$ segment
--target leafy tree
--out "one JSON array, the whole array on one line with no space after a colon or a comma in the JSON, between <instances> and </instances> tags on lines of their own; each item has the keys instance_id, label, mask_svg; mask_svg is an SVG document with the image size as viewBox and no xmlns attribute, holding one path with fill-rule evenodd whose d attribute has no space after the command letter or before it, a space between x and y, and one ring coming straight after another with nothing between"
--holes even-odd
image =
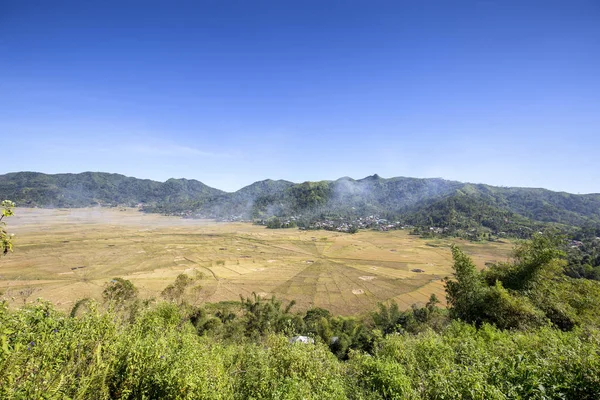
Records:
<instances>
[{"instance_id":1,"label":"leafy tree","mask_svg":"<svg viewBox=\"0 0 600 400\"><path fill-rule=\"evenodd\" d=\"M377 303L378 311L372 313L372 318L376 327L382 331L382 333L387 334L393 333L398 331L398 326L403 314L399 309L398 305L394 300L389 306L383 303Z\"/></svg>"},{"instance_id":2,"label":"leafy tree","mask_svg":"<svg viewBox=\"0 0 600 400\"><path fill-rule=\"evenodd\" d=\"M210 314L206 309L202 308L197 308L190 314L189 319L192 324L196 329L199 335L205 335L211 333L215 334L223 324L222 320Z\"/></svg>"},{"instance_id":3,"label":"leafy tree","mask_svg":"<svg viewBox=\"0 0 600 400\"><path fill-rule=\"evenodd\" d=\"M446 288L447 300L452 318L459 319L468 322L480 323L480 318L484 288L484 284L478 271L472 260L461 250L457 246L453 245L451 249L454 262L454 279L450 279L446 278L445 282Z\"/></svg>"},{"instance_id":4,"label":"leafy tree","mask_svg":"<svg viewBox=\"0 0 600 400\"><path fill-rule=\"evenodd\" d=\"M322 339L324 343L330 343L331 338L333 335L330 324L330 321L332 317L331 313L327 310L319 307L315 307L308 310L303 318L305 329L305 333Z\"/></svg>"},{"instance_id":5,"label":"leafy tree","mask_svg":"<svg viewBox=\"0 0 600 400\"><path fill-rule=\"evenodd\" d=\"M287 306L283 307L282 302L273 296L267 301L255 293L252 293L252 297L245 298L241 295L241 300L242 308L245 312L246 335L251 337L263 335L269 332L280 332L288 334L293 334L301 331L304 324L302 318L291 313L291 308L297 303L292 300Z\"/></svg>"},{"instance_id":6,"label":"leafy tree","mask_svg":"<svg viewBox=\"0 0 600 400\"><path fill-rule=\"evenodd\" d=\"M487 287L483 292L483 295L477 318L478 325L485 322L493 324L501 329L524 329L538 327L542 325L546 322L546 316L544 312L526 296L504 288L500 281L496 281L495 285Z\"/></svg>"},{"instance_id":7,"label":"leafy tree","mask_svg":"<svg viewBox=\"0 0 600 400\"><path fill-rule=\"evenodd\" d=\"M374 344L374 338L372 333L363 322L351 317L335 317L328 322L333 335L328 343L331 350L340 360L344 360L348 359L351 350L371 352Z\"/></svg>"},{"instance_id":8,"label":"leafy tree","mask_svg":"<svg viewBox=\"0 0 600 400\"><path fill-rule=\"evenodd\" d=\"M278 229L282 228L282 223L279 217L272 217L267 220L266 227L270 229Z\"/></svg>"},{"instance_id":9,"label":"leafy tree","mask_svg":"<svg viewBox=\"0 0 600 400\"><path fill-rule=\"evenodd\" d=\"M450 317L480 326L485 322L492 323L501 328L523 328L540 325L543 321L543 313L534 306L528 298L517 292L504 288L502 281L498 279L491 281L488 273L488 281L484 280L485 274L480 273L470 258L457 247L453 245L452 250L455 271L453 279L446 279L446 290ZM516 253L522 258L532 262L527 262L523 269L529 271L533 269L532 265L537 265L526 252L525 248L531 248L531 244L523 244L524 248ZM530 276L531 274L523 273L519 266L511 269L516 277Z\"/></svg>"},{"instance_id":10,"label":"leafy tree","mask_svg":"<svg viewBox=\"0 0 600 400\"><path fill-rule=\"evenodd\" d=\"M10 216L14 215L13 209L16 205L11 201L5 200L0 203L1 212L0 215L0 251L5 255L10 251L12 251L12 236L14 235L8 233L6 229L6 223L3 219Z\"/></svg>"},{"instance_id":11,"label":"leafy tree","mask_svg":"<svg viewBox=\"0 0 600 400\"><path fill-rule=\"evenodd\" d=\"M373 321L374 327L380 330L383 334L402 333L417 333L432 329L439 331L448 324L448 318L445 312L436 306L440 302L433 293L424 307L420 307L415 304L409 309L405 311L400 311L397 303L393 302L388 306L381 303L378 304L378 311L372 313L371 316Z\"/></svg>"},{"instance_id":12,"label":"leafy tree","mask_svg":"<svg viewBox=\"0 0 600 400\"><path fill-rule=\"evenodd\" d=\"M563 260L565 254L560 250L564 237L553 232L543 234L539 233L534 234L531 240L521 242L515 249L513 253L513 261L508 263L499 263L494 265L487 271L483 275L490 285L494 285L496 281L500 281L504 287L521 292L531 289L543 279L547 279L561 273L565 264Z\"/></svg>"},{"instance_id":13,"label":"leafy tree","mask_svg":"<svg viewBox=\"0 0 600 400\"><path fill-rule=\"evenodd\" d=\"M451 316L479 326L486 322L491 323L502 329L522 329L541 326L549 321L556 327L563 330L570 330L579 325L589 325L593 319L597 321L596 313L600 312L600 284L594 281L573 279L564 275L563 270L565 263L561 246L561 237L551 233L534 235L531 240L525 241L516 247L513 261L493 265L487 270L479 272L469 258L457 248L453 248L454 266L455 271L454 279L446 279L446 290Z\"/></svg>"},{"instance_id":14,"label":"leafy tree","mask_svg":"<svg viewBox=\"0 0 600 400\"><path fill-rule=\"evenodd\" d=\"M118 277L113 279L106 285L104 290L102 294L105 302L110 302L123 303L130 300L134 299L137 295L137 290L131 281Z\"/></svg>"},{"instance_id":15,"label":"leafy tree","mask_svg":"<svg viewBox=\"0 0 600 400\"><path fill-rule=\"evenodd\" d=\"M176 279L174 283L167 286L160 294L167 300L173 302L182 302L184 293L186 289L194 280L186 274L179 274Z\"/></svg>"}]
</instances>

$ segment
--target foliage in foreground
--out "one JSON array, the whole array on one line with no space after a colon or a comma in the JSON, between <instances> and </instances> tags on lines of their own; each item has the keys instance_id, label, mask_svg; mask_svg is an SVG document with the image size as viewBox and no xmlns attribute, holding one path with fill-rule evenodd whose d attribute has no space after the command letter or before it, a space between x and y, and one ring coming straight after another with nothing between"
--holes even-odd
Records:
<instances>
[{"instance_id":1,"label":"foliage in foreground","mask_svg":"<svg viewBox=\"0 0 600 400\"><path fill-rule=\"evenodd\" d=\"M175 399L194 398L217 399L417 399L422 398L445 399L566 398L595 399L600 395L600 332L593 329L576 329L567 333L547 326L527 331L503 331L485 323L479 329L456 320L439 333L429 330L416 335L402 334L378 338L371 352L351 352L348 361L339 361L324 344L291 344L284 335L267 334L254 340L234 342L199 335L182 307L164 302L143 310L130 320L113 311L99 312L93 306L79 317L67 317L46 303L39 302L13 312L4 305L0 308L0 399L60 398Z\"/></svg>"},{"instance_id":2,"label":"foliage in foreground","mask_svg":"<svg viewBox=\"0 0 600 400\"><path fill-rule=\"evenodd\" d=\"M562 237L550 233L533 235L532 240L520 243L515 249L512 261L494 264L484 271L478 271L471 259L456 247L452 248L454 263L454 279L446 279L446 289L451 318L460 319L478 326L486 322L505 329L524 329L537 327L550 323L556 328L567 331L577 326L600 326L600 284L596 281L571 278L565 275L566 263L561 249Z\"/></svg>"},{"instance_id":3,"label":"foliage in foreground","mask_svg":"<svg viewBox=\"0 0 600 400\"><path fill-rule=\"evenodd\" d=\"M97 399L422 399L596 399L600 397L600 282L566 277L564 255L560 248L560 237L541 233L516 247L513 261L496 264L481 272L459 248L452 248L455 276L445 281L449 310L439 309L434 295L425 306L401 312L396 304L379 304L379 310L362 319L333 316L325 309L314 308L302 313L292 313L294 301L285 306L274 297L268 300L255 295L233 302L192 307L184 302L185 293L199 288L189 276L182 274L161 293L167 301L155 304L137 299L137 291L131 282L118 277L108 283L103 293L106 309L86 298L77 302L69 316L55 310L51 304L42 301L11 311L6 303L0 303L0 398L5 399ZM314 343L296 343L288 338L298 334L310 336Z\"/></svg>"}]
</instances>

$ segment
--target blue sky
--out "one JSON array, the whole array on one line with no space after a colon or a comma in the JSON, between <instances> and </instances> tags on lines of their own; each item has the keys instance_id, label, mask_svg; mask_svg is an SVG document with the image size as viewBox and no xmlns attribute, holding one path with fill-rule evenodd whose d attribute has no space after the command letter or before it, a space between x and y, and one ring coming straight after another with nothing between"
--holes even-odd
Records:
<instances>
[{"instance_id":1,"label":"blue sky","mask_svg":"<svg viewBox=\"0 0 600 400\"><path fill-rule=\"evenodd\" d=\"M600 192L600 3L596 1L417 0L372 1L225 1L22 1L0 0L0 134L3 140L0 173L25 170L51 173L64 172L103 171L159 180L175 177L193 178L229 192L261 179L315 180L372 175L434 177L506 186L543 187L577 193Z\"/></svg>"}]
</instances>

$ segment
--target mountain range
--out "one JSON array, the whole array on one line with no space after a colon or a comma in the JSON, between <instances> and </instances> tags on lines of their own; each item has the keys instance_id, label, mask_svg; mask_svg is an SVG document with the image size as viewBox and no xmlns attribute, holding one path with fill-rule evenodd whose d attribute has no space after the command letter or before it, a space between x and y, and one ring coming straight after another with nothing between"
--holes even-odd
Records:
<instances>
[{"instance_id":1,"label":"mountain range","mask_svg":"<svg viewBox=\"0 0 600 400\"><path fill-rule=\"evenodd\" d=\"M133 178L118 174L95 172L87 172L76 174L47 174L32 172L18 172L0 175L0 198L14 200L19 207L58 207L62 208L96 206L138 206L144 211L176 215L239 220L264 219L274 216L310 220L332 218L350 219L375 215L391 220L399 220L415 226L433 226L457 229L471 229L483 227L491 231L520 232L524 229L534 229L540 224L554 224L577 226L600 223L600 194L580 195L534 188L500 187L438 179L424 179L397 177L387 179L374 175L357 180L347 177L331 181L295 183L283 180L265 180L256 182L235 192L225 192L208 186L196 180L170 179L164 182Z\"/></svg>"}]
</instances>

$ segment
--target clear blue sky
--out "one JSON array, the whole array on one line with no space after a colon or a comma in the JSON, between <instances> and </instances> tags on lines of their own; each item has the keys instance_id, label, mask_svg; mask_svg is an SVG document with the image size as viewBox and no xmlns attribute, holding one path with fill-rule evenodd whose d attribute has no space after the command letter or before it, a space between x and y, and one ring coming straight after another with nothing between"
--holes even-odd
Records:
<instances>
[{"instance_id":1,"label":"clear blue sky","mask_svg":"<svg viewBox=\"0 0 600 400\"><path fill-rule=\"evenodd\" d=\"M211 186L230 191L266 178L296 181L334 179L344 176L361 178L367 175L433 177L508 186L543 187L577 193L600 192L600 1L528 1L487 0L475 1L422 0L403 1L305 0L118 1L0 0L0 131L2 146L0 173L25 170L51 173L64 172L103 171L159 180L175 177L196 178Z\"/></svg>"}]
</instances>

